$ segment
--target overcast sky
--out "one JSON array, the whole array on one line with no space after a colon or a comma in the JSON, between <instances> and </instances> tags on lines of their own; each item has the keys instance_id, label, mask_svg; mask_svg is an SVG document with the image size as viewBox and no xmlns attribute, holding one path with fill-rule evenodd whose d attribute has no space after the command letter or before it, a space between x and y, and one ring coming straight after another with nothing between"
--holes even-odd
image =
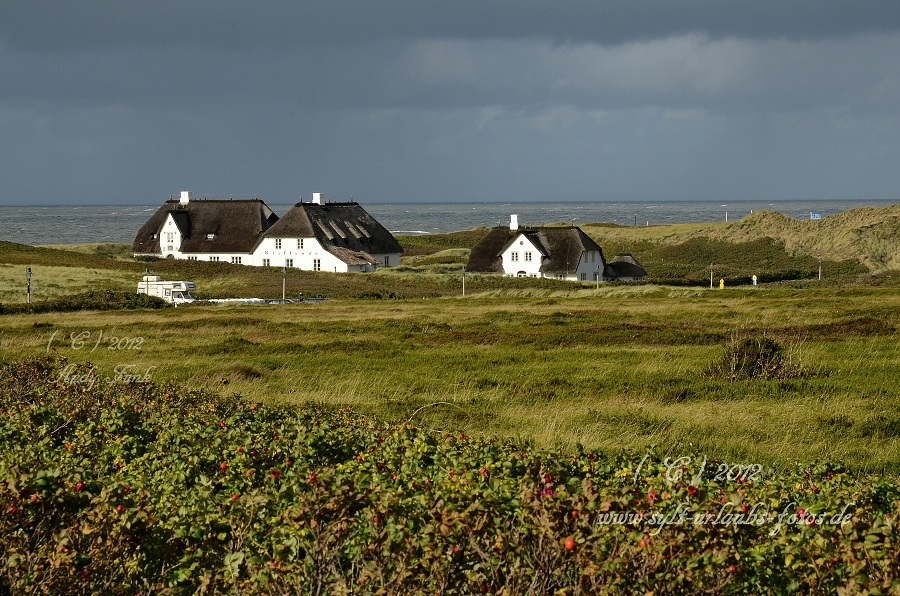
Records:
<instances>
[{"instance_id":1,"label":"overcast sky","mask_svg":"<svg viewBox=\"0 0 900 596\"><path fill-rule=\"evenodd\" d=\"M318 191L337 201L352 196L361 202L534 201L875 199L900 201L900 0L835 0L454 0L450 2L347 0L152 0L3 0L0 4L0 204L156 204L186 188L201 196L257 195L271 204L289 203Z\"/></svg>"}]
</instances>

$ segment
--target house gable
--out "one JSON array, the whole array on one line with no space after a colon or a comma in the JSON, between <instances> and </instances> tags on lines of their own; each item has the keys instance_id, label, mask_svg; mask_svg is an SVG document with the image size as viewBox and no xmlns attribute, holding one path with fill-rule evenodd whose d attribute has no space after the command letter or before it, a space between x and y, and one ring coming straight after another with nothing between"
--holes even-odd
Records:
<instances>
[{"instance_id":1,"label":"house gable","mask_svg":"<svg viewBox=\"0 0 900 596\"><path fill-rule=\"evenodd\" d=\"M507 275L532 275L579 280L592 280L606 268L601 248L578 227L541 227L512 230L504 227L493 228L471 249L468 267L468 271L499 273ZM533 254L530 266L524 259L530 245ZM512 253L520 253L514 261Z\"/></svg>"},{"instance_id":2,"label":"house gable","mask_svg":"<svg viewBox=\"0 0 900 596\"><path fill-rule=\"evenodd\" d=\"M403 251L394 236L356 202L336 203L298 203L265 233L265 239L278 239L288 242L301 239L315 240L323 249L348 266L373 268L379 265L399 264L399 257Z\"/></svg>"},{"instance_id":3,"label":"house gable","mask_svg":"<svg viewBox=\"0 0 900 596\"><path fill-rule=\"evenodd\" d=\"M167 200L148 220L140 229L133 244L134 254L153 255L178 252L187 255L194 255L211 253L234 254L250 254L259 242L264 232L279 219L263 201L256 199L228 201L210 200ZM173 242L168 242L169 236L162 237L162 233L173 234ZM176 235L181 242L174 242Z\"/></svg>"}]
</instances>

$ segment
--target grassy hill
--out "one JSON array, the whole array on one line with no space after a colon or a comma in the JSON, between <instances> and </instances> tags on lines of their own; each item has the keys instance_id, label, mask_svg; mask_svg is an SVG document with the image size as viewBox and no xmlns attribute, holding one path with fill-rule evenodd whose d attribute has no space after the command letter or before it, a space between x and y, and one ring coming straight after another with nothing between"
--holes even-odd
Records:
<instances>
[{"instance_id":1,"label":"grassy hill","mask_svg":"<svg viewBox=\"0 0 900 596\"><path fill-rule=\"evenodd\" d=\"M677 246L699 239L731 243L751 243L768 239L775 245L781 244L786 255L792 257L806 257L817 261L819 257L831 262L856 261L873 273L900 270L900 204L881 207L870 207L855 209L819 220L797 220L776 212L756 211L737 221L640 227L631 227L590 224L581 227L604 247L604 251L611 254L606 247L646 246Z\"/></svg>"}]
</instances>

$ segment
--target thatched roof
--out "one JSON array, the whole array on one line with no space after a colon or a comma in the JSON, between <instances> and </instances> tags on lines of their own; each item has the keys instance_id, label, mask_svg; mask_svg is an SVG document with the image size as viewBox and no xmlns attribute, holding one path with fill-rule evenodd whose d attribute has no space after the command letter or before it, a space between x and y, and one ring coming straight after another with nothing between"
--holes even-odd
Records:
<instances>
[{"instance_id":1,"label":"thatched roof","mask_svg":"<svg viewBox=\"0 0 900 596\"><path fill-rule=\"evenodd\" d=\"M617 279L618 278L643 278L647 276L647 272L636 260L632 255L619 255L608 261L604 270L604 277Z\"/></svg>"},{"instance_id":2,"label":"thatched roof","mask_svg":"<svg viewBox=\"0 0 900 596\"><path fill-rule=\"evenodd\" d=\"M511 230L507 227L499 227L490 229L488 234L471 249L467 270L474 272L502 273L502 254L520 234L526 236L542 255L540 271L547 274L570 271L577 266L583 253L592 250L599 251L602 259L602 248L578 227L554 227L524 228L517 230Z\"/></svg>"},{"instance_id":3,"label":"thatched roof","mask_svg":"<svg viewBox=\"0 0 900 596\"><path fill-rule=\"evenodd\" d=\"M297 203L274 225L265 233L265 237L282 238L294 238L315 237L324 248L348 264L376 263L373 254L402 253L402 249L392 234L356 202L343 202L339 203Z\"/></svg>"},{"instance_id":4,"label":"thatched roof","mask_svg":"<svg viewBox=\"0 0 900 596\"><path fill-rule=\"evenodd\" d=\"M171 214L183 237L180 249L182 253L251 253L266 232L279 218L261 199L248 200L192 200L186 203L175 200L166 201L148 220L140 229L133 244L133 252L137 254L159 254L161 250L159 233L167 218Z\"/></svg>"}]
</instances>

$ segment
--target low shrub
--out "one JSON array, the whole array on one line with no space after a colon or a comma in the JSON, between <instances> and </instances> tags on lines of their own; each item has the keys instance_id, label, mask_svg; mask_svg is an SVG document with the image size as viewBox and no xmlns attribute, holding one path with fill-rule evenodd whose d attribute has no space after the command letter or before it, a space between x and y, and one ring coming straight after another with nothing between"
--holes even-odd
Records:
<instances>
[{"instance_id":1,"label":"low shrub","mask_svg":"<svg viewBox=\"0 0 900 596\"><path fill-rule=\"evenodd\" d=\"M53 312L68 312L82 310L153 309L165 308L173 306L161 298L130 292L117 292L110 290L93 290L86 292L28 304L0 305L0 314L36 313Z\"/></svg>"},{"instance_id":2,"label":"low shrub","mask_svg":"<svg viewBox=\"0 0 900 596\"><path fill-rule=\"evenodd\" d=\"M896 538L900 484L875 475L852 477L838 464L801 464L777 475L756 465L725 464L694 454L672 460L655 454L535 451L515 442L436 432L406 424L388 425L345 409L264 405L147 381L92 383L93 367L47 357L0 367L0 593L161 593L546 594L550 593L669 594L897 593L900 588L900 545Z\"/></svg>"},{"instance_id":3,"label":"low shrub","mask_svg":"<svg viewBox=\"0 0 900 596\"><path fill-rule=\"evenodd\" d=\"M809 372L801 365L799 348L794 346L786 350L782 345L770 338L763 336L742 337L741 339L733 336L722 357L709 369L708 374L711 378L733 381L758 379L762 380L799 378L809 376Z\"/></svg>"}]
</instances>

